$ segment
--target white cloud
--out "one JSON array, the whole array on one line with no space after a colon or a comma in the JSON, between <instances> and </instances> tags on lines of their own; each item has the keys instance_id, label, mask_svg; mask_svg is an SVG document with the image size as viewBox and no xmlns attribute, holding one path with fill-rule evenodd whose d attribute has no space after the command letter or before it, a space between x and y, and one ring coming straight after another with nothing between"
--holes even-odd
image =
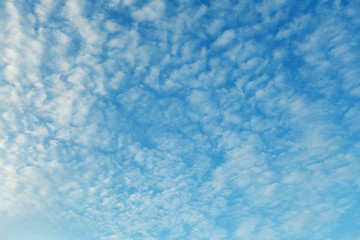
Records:
<instances>
[{"instance_id":1,"label":"white cloud","mask_svg":"<svg viewBox=\"0 0 360 240\"><path fill-rule=\"evenodd\" d=\"M223 32L221 36L218 37L214 43L215 48L216 47L219 47L227 45L234 39L236 35L234 30L230 29Z\"/></svg>"},{"instance_id":2,"label":"white cloud","mask_svg":"<svg viewBox=\"0 0 360 240\"><path fill-rule=\"evenodd\" d=\"M35 9L35 13L40 22L46 22L51 13L54 9L56 6L56 2L55 2L52 0L41 0L41 3L37 4L36 3Z\"/></svg>"},{"instance_id":3,"label":"white cloud","mask_svg":"<svg viewBox=\"0 0 360 240\"><path fill-rule=\"evenodd\" d=\"M165 7L165 3L162 1L158 0L154 0L144 6L140 9L133 12L132 11L132 16L138 21L153 21L162 18L163 12Z\"/></svg>"},{"instance_id":4,"label":"white cloud","mask_svg":"<svg viewBox=\"0 0 360 240\"><path fill-rule=\"evenodd\" d=\"M3 2L0 9L1 43L0 106L0 218L8 220L0 225L0 238L22 238L22 234L10 230L23 223L30 229L39 229L38 233L30 231L28 236L40 239L68 228L65 239L271 239L289 238L318 239L333 238L332 231L346 212L358 206L357 194L360 188L358 156L359 107L356 103L358 88L356 17L354 3L315 4L311 11L293 2L284 1L234 4L231 0L198 4L189 0L176 3L160 1L122 1L100 2L66 1L62 5L50 0L42 0L34 3ZM46 218L48 232L38 228Z\"/></svg>"},{"instance_id":5,"label":"white cloud","mask_svg":"<svg viewBox=\"0 0 360 240\"><path fill-rule=\"evenodd\" d=\"M259 222L260 221L256 218L245 218L236 231L236 237L240 238L241 239L254 239L254 232Z\"/></svg>"}]
</instances>

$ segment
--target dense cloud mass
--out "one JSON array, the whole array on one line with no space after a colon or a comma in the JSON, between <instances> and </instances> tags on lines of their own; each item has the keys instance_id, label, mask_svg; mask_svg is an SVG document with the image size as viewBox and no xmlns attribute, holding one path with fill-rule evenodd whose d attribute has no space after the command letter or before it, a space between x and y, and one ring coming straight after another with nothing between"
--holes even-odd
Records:
<instances>
[{"instance_id":1,"label":"dense cloud mass","mask_svg":"<svg viewBox=\"0 0 360 240\"><path fill-rule=\"evenodd\" d=\"M0 238L6 240L148 240L152 239L273 240L293 239L328 240L360 240L360 23L360 2L356 0L313 1L259 0L255 1L235 0L105 0L95 1L73 0L5 0L0 2Z\"/></svg>"}]
</instances>

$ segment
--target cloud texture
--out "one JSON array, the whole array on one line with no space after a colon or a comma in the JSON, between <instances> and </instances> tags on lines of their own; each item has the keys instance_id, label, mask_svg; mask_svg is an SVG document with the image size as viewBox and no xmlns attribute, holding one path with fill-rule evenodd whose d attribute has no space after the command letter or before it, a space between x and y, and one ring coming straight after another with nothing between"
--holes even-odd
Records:
<instances>
[{"instance_id":1,"label":"cloud texture","mask_svg":"<svg viewBox=\"0 0 360 240\"><path fill-rule=\"evenodd\" d=\"M5 240L42 239L122 240L129 239L247 239L280 240L284 239L345 240L360 239L360 100L360 18L358 1L214 1L112 0L106 1L56 0L16 1L9 0L0 2L0 197L0 238Z\"/></svg>"}]
</instances>

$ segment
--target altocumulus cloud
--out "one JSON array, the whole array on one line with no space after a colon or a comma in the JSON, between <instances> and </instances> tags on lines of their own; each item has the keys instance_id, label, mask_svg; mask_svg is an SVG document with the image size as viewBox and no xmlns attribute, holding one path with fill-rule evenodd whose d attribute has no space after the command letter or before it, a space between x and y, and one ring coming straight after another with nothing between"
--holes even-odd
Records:
<instances>
[{"instance_id":1,"label":"altocumulus cloud","mask_svg":"<svg viewBox=\"0 0 360 240\"><path fill-rule=\"evenodd\" d=\"M351 240L360 239L360 63L360 1L229 1L110 0L106 1L5 0L0 4L0 238L5 240L60 239L103 240L148 239L248 239L279 240L286 239Z\"/></svg>"}]
</instances>

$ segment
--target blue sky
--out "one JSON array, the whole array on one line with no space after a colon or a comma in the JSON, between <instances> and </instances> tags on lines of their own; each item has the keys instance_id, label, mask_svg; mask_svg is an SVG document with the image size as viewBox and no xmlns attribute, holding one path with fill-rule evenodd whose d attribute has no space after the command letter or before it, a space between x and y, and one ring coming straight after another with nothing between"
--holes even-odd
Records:
<instances>
[{"instance_id":1,"label":"blue sky","mask_svg":"<svg viewBox=\"0 0 360 240\"><path fill-rule=\"evenodd\" d=\"M265 0L259 1L135 0L67 1L45 0L3 0L0 4L0 240L113 240L190 239L291 240L298 239L321 240L360 240L360 5L360 1L307 1Z\"/></svg>"}]
</instances>

